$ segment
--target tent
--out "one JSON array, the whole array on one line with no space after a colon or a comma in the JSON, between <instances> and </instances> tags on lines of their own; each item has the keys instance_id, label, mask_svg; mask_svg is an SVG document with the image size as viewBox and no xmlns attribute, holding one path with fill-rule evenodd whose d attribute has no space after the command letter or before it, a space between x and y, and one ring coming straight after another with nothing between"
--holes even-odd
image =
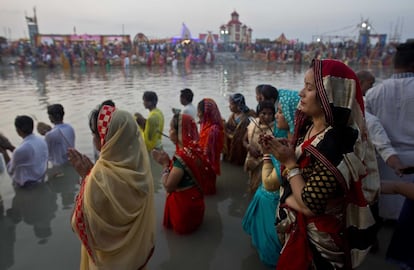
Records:
<instances>
[{"instance_id":1,"label":"tent","mask_svg":"<svg viewBox=\"0 0 414 270\"><path fill-rule=\"evenodd\" d=\"M275 43L284 44L288 44L290 43L288 39L285 36L283 32L279 37L275 39Z\"/></svg>"}]
</instances>

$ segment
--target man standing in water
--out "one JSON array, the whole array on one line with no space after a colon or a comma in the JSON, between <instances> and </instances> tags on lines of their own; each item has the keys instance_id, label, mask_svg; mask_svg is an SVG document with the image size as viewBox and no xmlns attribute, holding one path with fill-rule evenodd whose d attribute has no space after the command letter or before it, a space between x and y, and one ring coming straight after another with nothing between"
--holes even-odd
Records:
<instances>
[{"instance_id":1,"label":"man standing in water","mask_svg":"<svg viewBox=\"0 0 414 270\"><path fill-rule=\"evenodd\" d=\"M69 148L75 148L75 133L73 127L69 124L63 122L64 114L64 107L60 104L54 104L47 107L47 112L50 120L54 127L52 128L48 125L42 122L38 122L37 129L40 134L45 136L45 140L48 146L49 154L49 160L53 166L59 166L64 164L68 162L67 152Z\"/></svg>"},{"instance_id":2,"label":"man standing in water","mask_svg":"<svg viewBox=\"0 0 414 270\"><path fill-rule=\"evenodd\" d=\"M16 148L7 141L4 136L2 141L7 142L0 145L0 151L3 155L7 166L7 170L12 179L14 184L20 187L26 187L43 181L47 170L48 152L47 145L43 139L33 134L34 125L33 120L28 116L24 115L15 117L15 127L18 135L24 139L21 145ZM13 152L13 156L10 158L8 151Z\"/></svg>"},{"instance_id":3,"label":"man standing in water","mask_svg":"<svg viewBox=\"0 0 414 270\"><path fill-rule=\"evenodd\" d=\"M164 117L162 112L156 107L158 100L157 94L152 91L145 91L143 95L143 101L144 107L150 111L147 120L139 113L135 113L135 117L138 124L143 134L144 139L147 149L149 152L155 148L162 148L162 134L164 126Z\"/></svg>"}]
</instances>

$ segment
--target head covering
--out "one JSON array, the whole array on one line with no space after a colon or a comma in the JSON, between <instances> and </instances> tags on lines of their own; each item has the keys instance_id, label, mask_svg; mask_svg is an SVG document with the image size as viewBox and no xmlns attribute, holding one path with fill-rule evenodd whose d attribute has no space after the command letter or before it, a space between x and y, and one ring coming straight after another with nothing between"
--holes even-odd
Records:
<instances>
[{"instance_id":1,"label":"head covering","mask_svg":"<svg viewBox=\"0 0 414 270\"><path fill-rule=\"evenodd\" d=\"M295 114L300 99L298 91L291 90L285 89L280 89L278 90L279 94L279 104L281 105L284 118L285 118L289 126L289 131L292 135L294 133L294 129L295 127L294 122L295 118Z\"/></svg>"},{"instance_id":2,"label":"head covering","mask_svg":"<svg viewBox=\"0 0 414 270\"><path fill-rule=\"evenodd\" d=\"M200 186L202 190L206 183L206 181L210 180L211 175L216 175L212 167L208 160L208 158L205 154L203 150L198 143L199 135L197 130L197 126L194 120L190 115L184 114L178 114L178 141L176 144L176 151L173 157L177 159L185 166L186 170L197 182Z\"/></svg>"},{"instance_id":3,"label":"head covering","mask_svg":"<svg viewBox=\"0 0 414 270\"><path fill-rule=\"evenodd\" d=\"M203 98L202 101L204 105L203 110L203 117L200 123L202 125L200 126L214 124L219 125L223 128L223 121L220 112L216 103L213 99L207 98Z\"/></svg>"},{"instance_id":4,"label":"head covering","mask_svg":"<svg viewBox=\"0 0 414 270\"><path fill-rule=\"evenodd\" d=\"M221 171L220 168L220 155L222 151L224 143L224 126L222 117L215 101L209 98L205 98L201 101L204 105L204 108L202 120L200 122L200 144L204 151L207 155L217 175L219 175Z\"/></svg>"},{"instance_id":5,"label":"head covering","mask_svg":"<svg viewBox=\"0 0 414 270\"><path fill-rule=\"evenodd\" d=\"M352 268L357 267L368 252L370 242L360 242L366 239L358 238L359 233L368 235L375 222L369 208L369 202L373 202L377 197L379 189L379 178L373 146L368 139L364 116L364 107L361 89L357 78L354 72L342 62L334 60L320 60L314 59L311 66L314 72L316 91L325 115L325 120L330 125L322 140L315 140L309 145L303 147L305 151L317 159L334 175L345 193L346 225L348 232L347 237L351 244L347 253L350 257ZM298 138L303 135L306 116L303 112L298 110L296 118L295 139L296 144Z\"/></svg>"},{"instance_id":6,"label":"head covering","mask_svg":"<svg viewBox=\"0 0 414 270\"><path fill-rule=\"evenodd\" d=\"M120 267L126 269L138 269L145 265L152 253L154 245L155 221L155 214L153 192L153 180L148 155L142 138L135 121L130 113L105 105L99 111L97 127L102 142L102 146L99 158L88 175L83 181L76 201L75 208L72 218L72 226L82 242L82 256L81 267L94 264L98 267L104 265L109 269L116 269Z\"/></svg>"},{"instance_id":7,"label":"head covering","mask_svg":"<svg viewBox=\"0 0 414 270\"><path fill-rule=\"evenodd\" d=\"M239 93L236 93L230 96L230 100L235 103L241 112L245 113L249 111L249 107L246 104L245 99L243 95Z\"/></svg>"}]
</instances>

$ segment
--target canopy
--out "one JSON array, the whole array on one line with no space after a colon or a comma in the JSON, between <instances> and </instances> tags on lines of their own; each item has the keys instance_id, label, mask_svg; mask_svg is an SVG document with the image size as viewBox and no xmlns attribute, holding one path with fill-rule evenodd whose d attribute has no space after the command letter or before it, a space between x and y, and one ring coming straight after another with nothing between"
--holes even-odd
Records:
<instances>
[{"instance_id":1,"label":"canopy","mask_svg":"<svg viewBox=\"0 0 414 270\"><path fill-rule=\"evenodd\" d=\"M275 39L276 44L277 43L284 44L288 44L290 43L288 39L285 37L284 33L282 33L279 37Z\"/></svg>"}]
</instances>

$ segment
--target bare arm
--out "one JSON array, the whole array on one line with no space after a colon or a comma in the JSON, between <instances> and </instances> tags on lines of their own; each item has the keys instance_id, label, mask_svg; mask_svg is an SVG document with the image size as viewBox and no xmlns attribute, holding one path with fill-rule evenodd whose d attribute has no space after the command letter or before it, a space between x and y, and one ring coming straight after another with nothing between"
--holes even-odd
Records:
<instances>
[{"instance_id":1,"label":"bare arm","mask_svg":"<svg viewBox=\"0 0 414 270\"><path fill-rule=\"evenodd\" d=\"M414 183L412 182L398 181L381 181L381 193L386 194L399 194L409 199L414 200Z\"/></svg>"}]
</instances>

